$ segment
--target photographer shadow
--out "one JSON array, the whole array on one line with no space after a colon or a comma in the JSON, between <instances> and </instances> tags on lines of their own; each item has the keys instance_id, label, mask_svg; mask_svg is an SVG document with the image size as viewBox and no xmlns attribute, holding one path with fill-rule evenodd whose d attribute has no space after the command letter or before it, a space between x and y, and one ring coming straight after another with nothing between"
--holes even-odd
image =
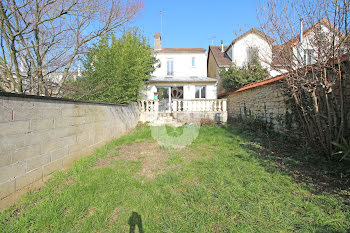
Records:
<instances>
[{"instance_id":1,"label":"photographer shadow","mask_svg":"<svg viewBox=\"0 0 350 233\"><path fill-rule=\"evenodd\" d=\"M144 232L142 224L142 220L141 215L140 215L136 212L132 212L132 213L128 221L129 227L130 225L129 232L130 233L135 233L136 226L137 226L139 231L137 232L141 233L145 233Z\"/></svg>"}]
</instances>

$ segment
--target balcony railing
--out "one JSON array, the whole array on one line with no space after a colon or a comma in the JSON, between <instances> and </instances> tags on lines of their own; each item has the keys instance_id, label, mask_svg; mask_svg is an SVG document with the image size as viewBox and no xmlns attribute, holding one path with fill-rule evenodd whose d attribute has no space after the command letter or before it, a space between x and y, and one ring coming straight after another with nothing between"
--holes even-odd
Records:
<instances>
[{"instance_id":1,"label":"balcony railing","mask_svg":"<svg viewBox=\"0 0 350 233\"><path fill-rule=\"evenodd\" d=\"M221 112L226 111L226 99L205 99L185 100L180 99L182 100L177 99L172 101L172 111L175 112L196 112L200 111L200 112L204 111L205 112Z\"/></svg>"},{"instance_id":2,"label":"balcony railing","mask_svg":"<svg viewBox=\"0 0 350 233\"><path fill-rule=\"evenodd\" d=\"M193 100L173 99L171 103L171 111L174 112L226 112L227 110L227 100L225 99L195 99ZM159 101L157 100L141 100L139 101L138 102L139 108L141 112L159 112Z\"/></svg>"}]
</instances>

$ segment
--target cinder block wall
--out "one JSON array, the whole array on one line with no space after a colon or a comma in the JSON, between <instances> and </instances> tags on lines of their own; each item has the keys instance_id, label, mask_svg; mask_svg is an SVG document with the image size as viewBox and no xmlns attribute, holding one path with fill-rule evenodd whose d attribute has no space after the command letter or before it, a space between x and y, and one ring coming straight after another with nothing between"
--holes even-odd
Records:
<instances>
[{"instance_id":1,"label":"cinder block wall","mask_svg":"<svg viewBox=\"0 0 350 233\"><path fill-rule=\"evenodd\" d=\"M136 104L119 105L79 102L42 97L34 97L0 93L0 209L12 203L29 190L39 186L55 171L69 167L76 158L91 153L95 148L100 147L110 140L121 136L136 126L139 118L139 113Z\"/></svg>"},{"instance_id":2,"label":"cinder block wall","mask_svg":"<svg viewBox=\"0 0 350 233\"><path fill-rule=\"evenodd\" d=\"M282 132L286 129L286 124L290 124L290 118L285 101L285 97L281 91L281 83L271 83L273 84L264 85L249 89L239 92L230 94L227 98L227 102L228 116L229 121L233 122L239 119L247 120L258 119L270 125L274 130Z\"/></svg>"}]
</instances>

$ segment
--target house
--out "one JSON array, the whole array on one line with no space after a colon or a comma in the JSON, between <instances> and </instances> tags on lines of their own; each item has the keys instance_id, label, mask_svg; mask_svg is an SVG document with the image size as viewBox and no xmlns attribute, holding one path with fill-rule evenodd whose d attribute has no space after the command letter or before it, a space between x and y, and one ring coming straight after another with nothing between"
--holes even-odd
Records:
<instances>
[{"instance_id":1,"label":"house","mask_svg":"<svg viewBox=\"0 0 350 233\"><path fill-rule=\"evenodd\" d=\"M292 70L294 70L306 65L314 64L318 58L322 58L322 51L325 51L331 42L331 38L335 35L335 39L336 43L345 37L342 33L335 28L324 18L304 31L302 21L301 24L300 34L282 44L274 44L275 40L257 29L253 28L232 41L229 46L209 46L207 66L208 77L210 77L218 79L218 94L226 92L222 86L219 74L220 69L227 68L231 65L242 67L251 62L254 57L258 58L262 66L269 71L270 77L274 77ZM320 44L322 41L323 47L320 52ZM342 50L340 53L344 53Z\"/></svg>"},{"instance_id":2,"label":"house","mask_svg":"<svg viewBox=\"0 0 350 233\"><path fill-rule=\"evenodd\" d=\"M315 64L316 62L321 60L325 57L329 57L333 36L334 38L335 49L339 44L340 55L345 53L345 49L344 46L340 46L340 42L345 39L345 35L338 30L327 20L324 18L306 30L303 30L303 21L301 21L300 28L300 34L280 45L273 45L273 52L272 65L273 69L278 70L282 73L300 68L304 66Z\"/></svg>"},{"instance_id":3,"label":"house","mask_svg":"<svg viewBox=\"0 0 350 233\"><path fill-rule=\"evenodd\" d=\"M254 58L258 58L262 66L266 68L269 72L271 77L280 74L271 68L272 54L272 44L274 40L260 31L255 28L251 29L235 39L228 46L224 46L223 43L219 46L209 46L207 65L207 71L208 77L216 78L218 81L218 92L221 93L226 92L222 86L221 78L219 76L219 72L221 68L227 68L232 65L236 65L238 67L242 67L252 62Z\"/></svg>"},{"instance_id":4,"label":"house","mask_svg":"<svg viewBox=\"0 0 350 233\"><path fill-rule=\"evenodd\" d=\"M219 121L226 121L226 117L221 113L225 112L223 104L226 100L222 101L217 99L217 79L207 77L207 73L206 64L207 60L206 49L202 48L162 48L161 43L161 35L155 32L153 53L159 62L155 66L155 70L152 75L148 80L148 84L142 92L143 100L140 101L140 106L143 111L173 114L178 120L187 121L194 118L203 118L222 119Z\"/></svg>"}]
</instances>

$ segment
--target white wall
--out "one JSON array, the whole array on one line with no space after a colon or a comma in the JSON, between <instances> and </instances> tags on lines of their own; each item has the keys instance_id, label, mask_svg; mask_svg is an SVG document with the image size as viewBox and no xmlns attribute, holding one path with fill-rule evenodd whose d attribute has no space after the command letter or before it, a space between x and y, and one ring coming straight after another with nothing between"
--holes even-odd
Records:
<instances>
[{"instance_id":1,"label":"white wall","mask_svg":"<svg viewBox=\"0 0 350 233\"><path fill-rule=\"evenodd\" d=\"M160 68L156 68L156 69L151 76L162 77L167 76L167 60L172 59L174 62L173 68L174 70L174 77L191 77L189 76L206 77L207 75L207 56L205 52L203 53L161 53L157 52L155 56L159 60L160 64ZM195 57L195 63L196 63L194 67L192 67L192 57Z\"/></svg>"},{"instance_id":2,"label":"white wall","mask_svg":"<svg viewBox=\"0 0 350 233\"><path fill-rule=\"evenodd\" d=\"M258 35L254 33L250 33L236 42L233 46L232 52L233 62L235 64L239 67L241 67L247 64L247 51L249 47L255 47L259 49L259 58L263 67L268 68L269 68L271 63L272 57L272 50L270 45L265 39Z\"/></svg>"}]
</instances>

